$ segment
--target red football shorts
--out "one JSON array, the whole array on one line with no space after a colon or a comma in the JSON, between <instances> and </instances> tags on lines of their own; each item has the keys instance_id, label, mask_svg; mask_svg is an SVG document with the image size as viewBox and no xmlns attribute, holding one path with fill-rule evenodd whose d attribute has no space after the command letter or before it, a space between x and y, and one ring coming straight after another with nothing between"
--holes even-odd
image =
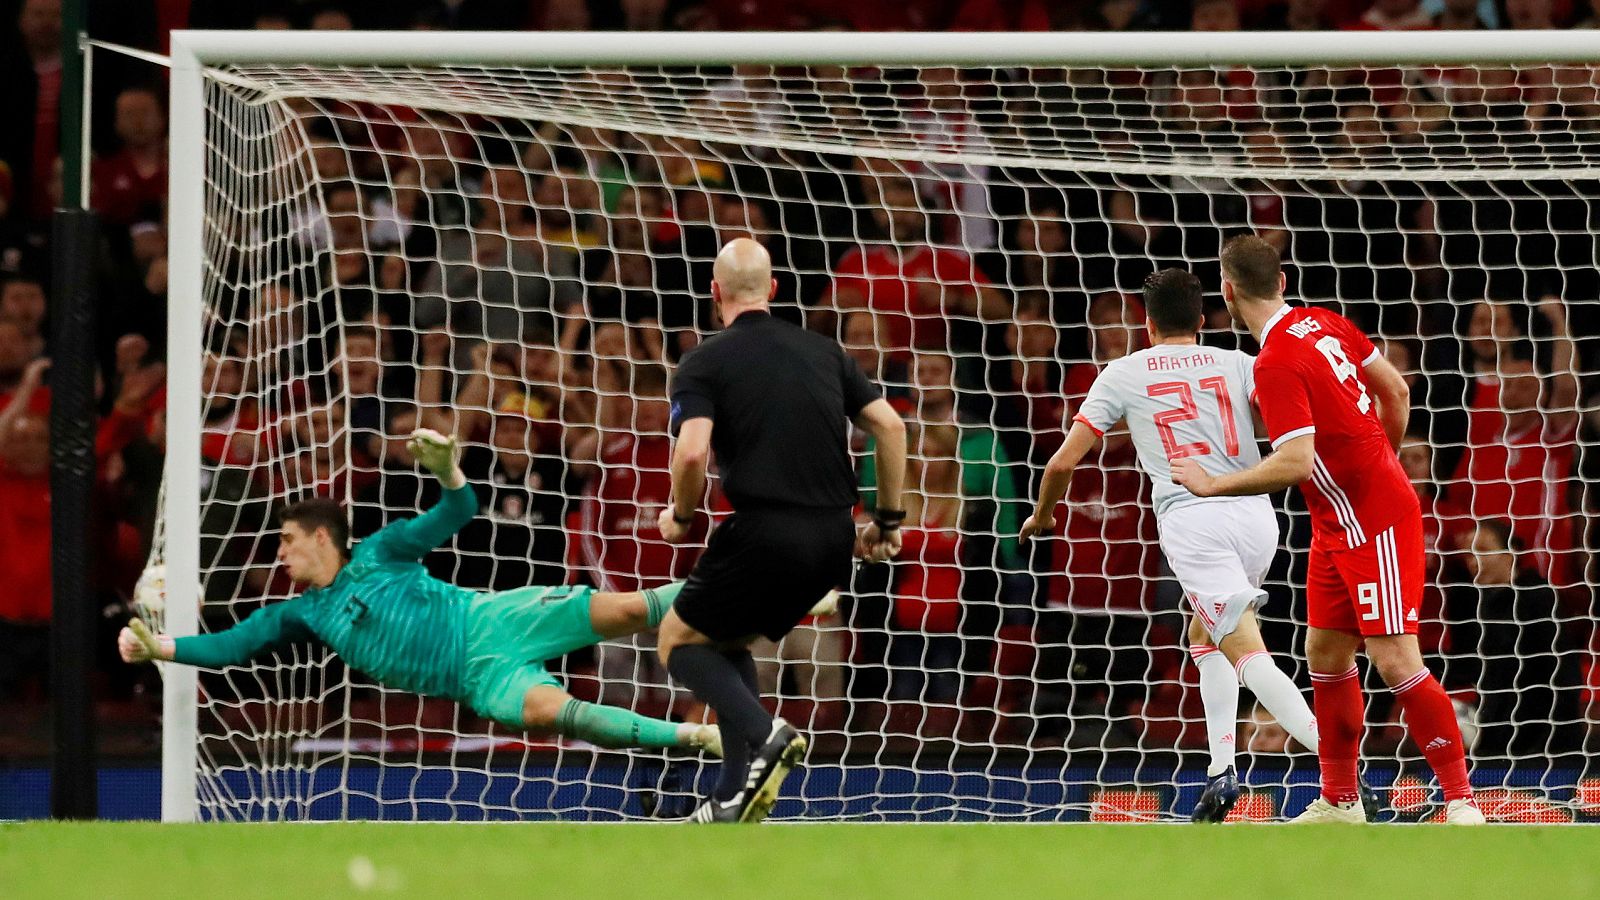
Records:
<instances>
[{"instance_id":1,"label":"red football shorts","mask_svg":"<svg viewBox=\"0 0 1600 900\"><path fill-rule=\"evenodd\" d=\"M1307 579L1308 616L1311 627L1352 632L1367 636L1416 634L1425 579L1424 542L1420 515L1413 514L1380 532L1359 547L1339 550L1320 549L1315 543L1311 551Z\"/></svg>"}]
</instances>

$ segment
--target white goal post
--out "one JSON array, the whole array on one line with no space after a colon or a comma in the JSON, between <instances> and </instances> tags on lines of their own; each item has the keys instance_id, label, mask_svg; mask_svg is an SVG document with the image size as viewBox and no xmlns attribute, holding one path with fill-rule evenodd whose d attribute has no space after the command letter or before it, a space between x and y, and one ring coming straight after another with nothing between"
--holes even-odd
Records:
<instances>
[{"instance_id":1,"label":"white goal post","mask_svg":"<svg viewBox=\"0 0 1600 900\"><path fill-rule=\"evenodd\" d=\"M713 204L765 179L759 199L781 215L758 226L747 210L738 224L782 235L797 210L794 228L816 253L784 260L797 284L823 285L828 299L793 297L808 315L840 313L841 251L866 256L874 203L898 212L886 180L909 179L916 213L942 220L951 249L983 261L994 275L981 276L1017 308L1024 294L1048 294L1046 322L1083 337L1076 357L1057 337L1053 365L1091 365L1103 329L1095 320L1094 296L1110 291L1136 295L1129 274L1161 264L1215 265L1218 236L1257 226L1248 202L1252 191L1276 203L1288 267L1318 272L1324 289L1306 299L1354 308L1357 320L1412 356L1405 373L1428 377L1471 374L1433 366L1437 341L1417 323L1425 306L1452 323L1440 337L1464 344L1477 334L1465 330L1479 299L1527 307L1514 315L1519 333L1491 331L1503 354L1489 354L1490 375L1523 332L1531 341L1540 377L1580 379L1586 346L1573 357L1571 325L1600 314L1581 269L1595 265L1600 226L1600 137L1586 119L1600 114L1600 31L1368 33L438 33L173 31L170 123L168 391L163 561L168 598L203 597L202 510L221 501L206 494L217 470L201 466L209 393L204 356L218 342L218 305L281 279L294 280L293 301L308 306L339 294L318 270L316 240L303 235L329 216L329 189L352 181L367 196L391 187L351 172L352 144L333 138L310 138L298 115L316 115L368 135L381 126L403 130L416 119L397 119L384 110L406 108L447 124L438 127L463 146L511 145L527 191L560 167L551 159L634 154L660 170L682 154L694 170L754 171L745 181L727 175L709 187L697 173L682 181ZM1077 629L1093 615L1043 582L1057 576L1050 559L1003 563L1001 549L989 549L990 567L957 561L964 580L992 567L996 585L1026 582L1028 613L1002 609L974 635L954 626L954 661L931 649L939 638L953 635L924 625L846 622L822 628L857 652L856 635L870 631L911 656L875 661L885 671L885 696L902 670L914 671L900 713L922 709L909 726L884 716L817 725L849 759L780 813L864 820L1170 818L1194 795L1193 681L1161 667L1181 640L1147 622L1134 626L1139 661L1123 693L1063 700L1059 709L1032 699L998 718L982 698L1034 679L1044 662L1002 671L1005 649L1025 635L1030 657L1049 655L1051 643L1033 617L1039 608L1069 623L1056 642L1071 661L1039 679L1053 684L1116 681L1121 638L1102 627L1080 646ZM187 666L164 667L162 817L165 820L431 815L437 809L447 818L476 818L460 791L444 799L391 796L380 771L376 786L351 787L353 768L417 771L440 753L472 753L470 740L430 749L355 737L350 727L251 719L253 733L230 731L216 739L244 759L219 766L201 749L211 700ZM496 817L638 818L606 792L631 790L642 775L630 756L614 777L584 748L560 749L553 767L509 788L481 788ZM1029 428L1002 424L987 373L1001 370L1005 321L950 299L949 275L929 274L950 328L971 326L976 342L951 356L952 380L964 380L959 428ZM1581 760L1578 774L1552 788L1545 775L1518 775L1517 752L1487 785L1504 793L1508 817L1551 815L1564 821L1600 813L1600 796L1584 799L1589 754L1580 747L1548 749ZM1046 216L1072 234L1104 231L1083 253L1072 238L1051 259L1078 258L1061 284L1030 282L1022 259L1046 252L1037 243L1021 248L1013 234L1034 212L1037 194L1056 189ZM1547 91L1531 128L1457 128L1453 118L1468 94L1489 105L1486 92L1511 84ZM325 659L296 657L280 666L263 663L258 687L303 692L304 706L350 711L349 688L314 681ZM1539 291L1552 293L1571 310L1559 327L1538 313L1531 286L1517 297L1495 286L1523 281L1521 251L1500 250L1509 243L1550 239L1549 265L1537 274ZM1570 551L1574 561L1564 570L1540 563L1562 598L1593 591L1582 509L1561 505L1578 533L1562 548L1533 548L1547 557ZM1252 782L1264 800L1246 814L1271 819L1304 802L1309 755ZM1563 184L1565 208L1585 224L1540 227L1536 217L1508 214L1477 225L1479 211L1548 195L1529 185ZM289 386L275 382L274 354L305 354L298 325L284 326L259 355L239 394L255 391L261 399ZM1152 621L1172 619L1176 611L1149 532L1133 539L1149 556L1133 568ZM980 97L984 105L954 128L932 110L934 93L917 73L959 69L957 100ZM1141 211L1153 197L1169 205L1163 213L1172 240L1130 251L1121 226L1143 227L1140 211L1124 220L1113 194ZM1300 634L1303 586L1291 568L1276 577L1270 616L1283 622L1278 634ZM615 210L584 206L567 184L550 203L576 215L591 215L600 244L587 249L619 251ZM578 268L571 274L577 303L554 319L560 334L601 286L626 292L620 275ZM1170 98L1184 89L1186 72L1221 98L1191 121L1178 121ZM838 160L875 185L868 194L811 197L816 180L841 179ZM1245 104L1301 109L1304 128L1278 126L1288 113L1263 113L1259 121L1228 113L1230 90L1248 92ZM1362 146L1335 138L1357 107L1372 106L1377 137ZM203 629L199 606L166 603L164 630L183 636ZM1122 703L1100 733L1084 733L1073 719L1085 705ZM1416 236L1427 215L1471 217L1464 230L1435 239ZM1065 718L1064 732L1006 731L1005 716ZM1403 774L1421 758L1397 741L1383 747L1376 762ZM353 484L349 431L331 425L322 443L345 442L345 456L328 480ZM330 359L295 377L320 382L331 410L340 377ZM1424 783L1400 777L1395 793L1421 816L1429 807ZM1585 615L1569 604L1546 612L1563 636L1582 630ZM466 370L470 341L455 333L446 365L453 384ZM962 191L1013 191L1021 199L1013 212L993 213L998 200L987 193L963 207ZM1373 90L1413 91L1404 115L1383 112ZM536 782L538 796L577 798L531 814L518 792ZM873 323L868 354L912 357L914 347L886 343ZM922 742L953 745L927 776L916 748ZM1333 216L1375 198L1388 221ZM1108 212L1096 216L1072 208L1067 193L1093 194ZM1370 269L1369 281L1396 274L1403 287L1349 286L1356 269ZM1362 241L1357 256L1305 248L1346 238ZM968 728L944 734L928 710L949 709ZM692 225L684 210L641 214L641 222ZM347 167L338 175L325 174L314 159L313 142ZM957 503L999 509L1008 499L979 491ZM994 519L972 533L998 546L1006 537ZM707 323L693 316L664 332L674 342L674 329L703 335ZM618 434L654 434L639 424L641 413L625 415ZM1455 606L1438 613L1445 632L1468 619ZM434 258L395 253L403 263L446 266L443 249ZM241 257L264 269L237 277L223 269ZM1449 411L1437 393L1424 397L1432 423ZM660 266L675 255L652 243L638 251ZM487 196L487 175L478 187L456 186L468 204ZM1087 313L1071 324L1057 321L1060 308L1077 302ZM1566 476L1585 496L1594 487L1572 462ZM1459 576L1436 576L1440 592L1471 589ZM1568 440L1578 458L1593 450L1576 425ZM330 335L343 335L343 311L318 320ZM1281 660L1303 659L1300 643L1270 647ZM367 200L354 213L370 233L378 217ZM829 234L816 222L829 215L857 223ZM450 732L418 711L415 733ZM933 697L936 678L953 670L954 692ZM515 771L531 766L528 747L508 750ZM611 393L640 400L639 383L626 379ZM779 82L793 82L806 90L808 106L788 96ZM276 756L256 768L247 758L270 743ZM1010 459L1026 498L1028 460ZM1522 663L1524 648L1511 651L1515 678L1536 668ZM705 284L674 285L685 297L704 298ZM1188 198L1212 197L1198 214L1180 210ZM623 173L615 191L636 189L636 171ZM1286 532L1287 555L1298 560L1305 548ZM483 164L446 150L452 167ZM505 765L483 761L486 786ZM969 673L969 649L982 648L976 675ZM1090 285L1089 263L1103 264L1103 279ZM901 375L901 394L912 395L914 374ZM1117 328L1143 325L1116 310ZM1004 470L1006 461L993 454L978 463ZM1395 256L1372 236L1395 236ZM1102 527L1101 544L1128 540ZM875 591L891 598L900 575ZM1450 441L1424 435L1428 448L1441 449ZM1141 96L1125 103L1121 90L1132 84ZM1122 574L1097 563L1107 584ZM268 799L237 796L261 785ZM721 148L738 144L755 151L741 156ZM1572 397L1567 408L1539 415L1578 414ZM492 344L498 337L487 323L477 326ZM1285 521L1295 523L1300 507L1286 506ZM1365 77L1397 69L1398 80ZM851 695L856 706L884 701ZM1308 70L1326 76L1312 81L1297 78ZM838 67L839 75L819 76L820 67ZM771 187L781 176L799 188Z\"/></svg>"}]
</instances>

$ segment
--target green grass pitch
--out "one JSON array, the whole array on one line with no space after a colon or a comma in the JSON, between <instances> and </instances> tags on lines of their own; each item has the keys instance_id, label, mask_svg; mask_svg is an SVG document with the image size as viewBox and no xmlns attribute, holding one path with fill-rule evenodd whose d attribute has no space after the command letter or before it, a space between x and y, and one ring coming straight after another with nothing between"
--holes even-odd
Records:
<instances>
[{"instance_id":1,"label":"green grass pitch","mask_svg":"<svg viewBox=\"0 0 1600 900\"><path fill-rule=\"evenodd\" d=\"M0 897L96 898L419 897L460 900L482 896L574 898L839 898L1046 897L1271 898L1600 897L1600 829L1497 826L1470 830L1430 826L987 826L822 825L746 827L378 824L208 825L25 823L0 826Z\"/></svg>"}]
</instances>

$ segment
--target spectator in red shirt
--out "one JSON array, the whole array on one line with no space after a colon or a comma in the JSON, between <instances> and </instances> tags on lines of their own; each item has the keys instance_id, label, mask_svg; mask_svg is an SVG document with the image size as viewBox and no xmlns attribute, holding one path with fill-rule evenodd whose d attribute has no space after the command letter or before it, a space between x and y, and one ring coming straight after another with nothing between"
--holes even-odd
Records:
<instances>
[{"instance_id":1,"label":"spectator in red shirt","mask_svg":"<svg viewBox=\"0 0 1600 900\"><path fill-rule=\"evenodd\" d=\"M7 590L0 594L0 645L7 649L0 657L0 699L9 699L28 676L42 674L47 665L50 585L49 554L50 541L48 424L44 416L30 410L34 395L41 392L48 360L36 359L26 365L0 404L0 563L7 567Z\"/></svg>"},{"instance_id":2,"label":"spectator in red shirt","mask_svg":"<svg viewBox=\"0 0 1600 900\"><path fill-rule=\"evenodd\" d=\"M202 379L203 391L206 398L201 441L202 457L209 462L233 468L250 468L262 459L262 423L258 398L245 394L244 361L235 356L208 354L204 358Z\"/></svg>"},{"instance_id":3,"label":"spectator in red shirt","mask_svg":"<svg viewBox=\"0 0 1600 900\"><path fill-rule=\"evenodd\" d=\"M111 225L128 226L140 221L160 221L167 193L166 117L160 98L154 90L143 86L123 89L116 98L114 128L122 147L115 153L95 161L92 168L94 204L104 222Z\"/></svg>"},{"instance_id":4,"label":"spectator in red shirt","mask_svg":"<svg viewBox=\"0 0 1600 900\"><path fill-rule=\"evenodd\" d=\"M665 372L658 366L644 365L633 369L631 394L610 394L601 398L607 420L621 423L617 430L603 430L598 437L598 457L580 511L577 539L589 579L602 591L627 591L656 586L687 576L696 552L664 542L658 524L659 513L671 500L671 440L668 433L670 413ZM642 652L653 646L653 635L640 635L625 641L609 642L596 648L602 684L627 689L614 699L636 702L634 684L664 688L667 681L653 654ZM703 531L698 530L691 540L703 540Z\"/></svg>"},{"instance_id":5,"label":"spectator in red shirt","mask_svg":"<svg viewBox=\"0 0 1600 900\"><path fill-rule=\"evenodd\" d=\"M899 556L893 588L895 625L902 633L895 636L890 657L896 667L891 692L892 699L947 703L955 700L960 688L956 670L961 657L962 579L962 495L958 429L952 424L924 424L912 427L913 452L908 460L905 500L907 515L903 529L904 545Z\"/></svg>"},{"instance_id":6,"label":"spectator in red shirt","mask_svg":"<svg viewBox=\"0 0 1600 900\"><path fill-rule=\"evenodd\" d=\"M30 362L0 412L0 565L6 573L7 589L0 593L0 645L7 649L0 657L0 700L8 699L29 676L43 672L51 607L50 451L48 418L32 410L33 398L43 390L42 380L50 362L39 358ZM125 375L113 410L98 426L95 448L96 459L102 463L139 435L148 400L164 381L164 368L156 364Z\"/></svg>"},{"instance_id":7,"label":"spectator in red shirt","mask_svg":"<svg viewBox=\"0 0 1600 900\"><path fill-rule=\"evenodd\" d=\"M1501 361L1498 384L1479 384L1469 416L1468 441L1446 496L1467 508L1475 519L1501 519L1513 522L1514 534L1529 551L1526 562L1559 589L1571 585L1575 575L1575 522L1569 493L1574 472L1578 418L1575 405L1578 387L1569 370L1559 370L1547 379L1540 377L1530 359Z\"/></svg>"},{"instance_id":8,"label":"spectator in red shirt","mask_svg":"<svg viewBox=\"0 0 1600 900\"><path fill-rule=\"evenodd\" d=\"M949 344L954 349L975 352L981 349L981 329L972 328L979 320L997 323L1010 315L1007 301L963 250L929 244L927 219L915 187L908 177L867 178L868 192L876 185L877 194L871 206L872 218L881 240L849 249L834 266L834 280L823 296L822 305L842 311L866 307L881 313L887 352L907 361L913 348L941 348Z\"/></svg>"},{"instance_id":9,"label":"spectator in red shirt","mask_svg":"<svg viewBox=\"0 0 1600 900\"><path fill-rule=\"evenodd\" d=\"M637 368L632 389L638 396L616 395L604 397L602 402L632 408L617 415L624 428L600 434L598 466L583 505L582 534L584 559L596 584L604 591L633 591L662 584L687 574L691 555L663 541L655 520L670 498L670 440L667 429L670 406L666 395L665 376L657 366Z\"/></svg>"}]
</instances>

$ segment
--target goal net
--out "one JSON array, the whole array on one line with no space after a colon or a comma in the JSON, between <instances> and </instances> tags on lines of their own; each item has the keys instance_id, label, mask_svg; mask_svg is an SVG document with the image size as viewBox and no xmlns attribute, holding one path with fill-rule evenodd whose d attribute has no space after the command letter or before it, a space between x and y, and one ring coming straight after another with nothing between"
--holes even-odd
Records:
<instances>
[{"instance_id":1,"label":"goal net","mask_svg":"<svg viewBox=\"0 0 1600 900\"><path fill-rule=\"evenodd\" d=\"M1594 478L1589 393L1600 292L1600 74L1590 65L1483 57L1419 35L1402 57L1357 59L1360 42L1338 43L1331 66L1303 46L1263 65L1258 36L1147 36L1096 62L1094 37L787 35L765 62L753 37L617 36L587 64L562 38L390 35L339 37L179 35L174 94L174 406L163 547L169 597L199 593L198 612L169 600L169 629L215 631L294 593L275 555L275 509L310 494L346 501L357 539L438 496L403 448L414 426L458 432L481 514L426 562L437 576L483 591L549 582L631 591L685 575L697 551L668 548L653 525L669 489L666 384L679 357L712 331L708 266L721 242L748 234L771 250L779 286L774 313L840 340L906 417L912 438L906 550L895 564L858 567L837 615L807 622L780 646L759 646L764 697L813 739L808 768L787 789L778 817L859 820L1162 820L1186 816L1204 781L1206 736L1181 593L1159 553L1149 491L1125 435L1109 434L1075 476L1056 536L1024 545L1016 537L1042 470L1099 366L1144 345L1139 289L1146 274L1169 265L1193 270L1208 290L1205 343L1256 349L1231 326L1219 296L1218 248L1229 235L1256 231L1283 249L1291 297L1351 316L1408 378L1414 407L1403 459L1428 516L1428 577L1421 636L1428 663L1456 699L1490 816L1567 821L1599 809L1588 775ZM220 673L167 668L169 817L641 820L682 814L711 765L680 754L618 752L507 732L450 703L390 692L308 645ZM1316 763L1245 694L1237 734L1246 819L1292 816L1315 795ZM575 695L665 717L701 714L640 641L614 642L551 664ZM1363 764L1402 819L1433 815L1437 791L1381 682L1362 664L1369 695ZM1282 539L1261 621L1269 648L1303 687L1308 518L1294 492L1280 502ZM868 446L856 445L866 503L876 482Z\"/></svg>"}]
</instances>

